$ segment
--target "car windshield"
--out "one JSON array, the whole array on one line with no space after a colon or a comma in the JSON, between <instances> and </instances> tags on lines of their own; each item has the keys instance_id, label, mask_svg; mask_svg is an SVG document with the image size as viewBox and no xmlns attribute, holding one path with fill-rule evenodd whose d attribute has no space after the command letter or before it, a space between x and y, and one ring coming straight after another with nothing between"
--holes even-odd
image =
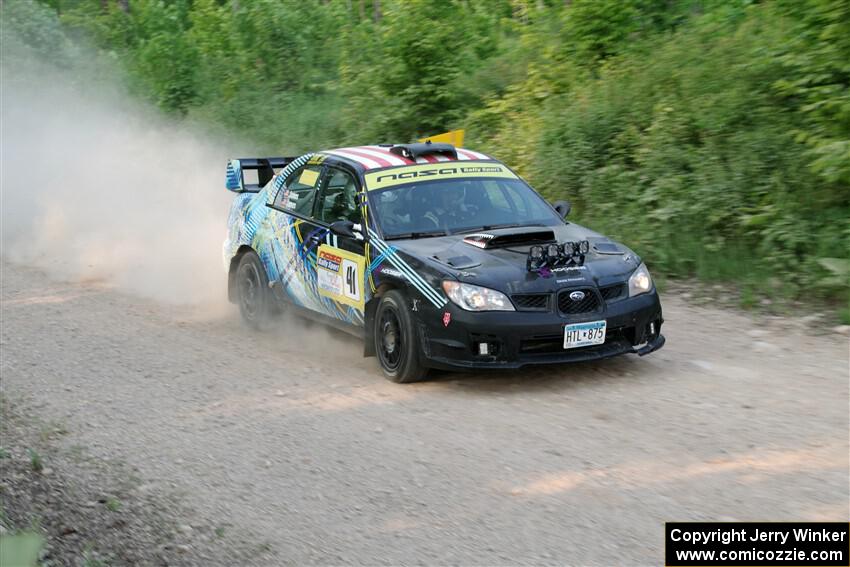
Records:
<instances>
[{"instance_id":1,"label":"car windshield","mask_svg":"<svg viewBox=\"0 0 850 567\"><path fill-rule=\"evenodd\" d=\"M561 224L562 220L540 196L519 179L466 178L413 183L369 192L370 209L376 213L377 219L386 238L416 238L516 226L542 225L547 226Z\"/></svg>"}]
</instances>

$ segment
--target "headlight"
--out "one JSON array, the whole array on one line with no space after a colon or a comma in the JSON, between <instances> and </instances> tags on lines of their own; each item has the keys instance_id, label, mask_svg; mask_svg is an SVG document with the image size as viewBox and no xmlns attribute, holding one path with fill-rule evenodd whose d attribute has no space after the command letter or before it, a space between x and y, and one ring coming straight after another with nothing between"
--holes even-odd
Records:
<instances>
[{"instance_id":1,"label":"headlight","mask_svg":"<svg viewBox=\"0 0 850 567\"><path fill-rule=\"evenodd\" d=\"M442 284L444 291L451 301L463 309L471 311L514 311L515 309L509 299L502 293L498 291L483 287L454 281L444 281Z\"/></svg>"},{"instance_id":2,"label":"headlight","mask_svg":"<svg viewBox=\"0 0 850 567\"><path fill-rule=\"evenodd\" d=\"M631 297L649 292L652 288L652 281L648 270L643 262L634 272L629 279L629 296Z\"/></svg>"}]
</instances>

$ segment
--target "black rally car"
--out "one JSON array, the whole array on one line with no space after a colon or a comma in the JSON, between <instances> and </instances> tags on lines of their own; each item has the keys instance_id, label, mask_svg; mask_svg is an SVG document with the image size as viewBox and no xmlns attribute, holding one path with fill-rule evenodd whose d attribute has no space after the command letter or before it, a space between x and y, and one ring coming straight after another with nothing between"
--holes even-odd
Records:
<instances>
[{"instance_id":1,"label":"black rally car","mask_svg":"<svg viewBox=\"0 0 850 567\"><path fill-rule=\"evenodd\" d=\"M229 294L249 324L257 327L285 306L363 336L366 356L376 355L386 377L399 383L424 379L429 368L457 369L514 368L529 364L558 363L598 359L626 353L648 354L663 346L661 305L648 270L635 253L623 245L565 219L570 207L565 201L550 205L504 164L481 153L444 144L423 143L342 148L291 158L255 158L229 161L226 187L238 194L232 205L224 250L229 276Z\"/></svg>"}]
</instances>

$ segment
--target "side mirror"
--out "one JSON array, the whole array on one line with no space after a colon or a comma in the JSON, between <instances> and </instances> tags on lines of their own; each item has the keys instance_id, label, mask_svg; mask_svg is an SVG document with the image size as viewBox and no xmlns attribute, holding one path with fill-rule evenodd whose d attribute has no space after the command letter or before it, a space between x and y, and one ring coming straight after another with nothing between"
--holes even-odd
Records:
<instances>
[{"instance_id":1,"label":"side mirror","mask_svg":"<svg viewBox=\"0 0 850 567\"><path fill-rule=\"evenodd\" d=\"M355 223L348 220L339 220L330 224L329 229L334 235L352 238L356 238L355 230Z\"/></svg>"},{"instance_id":2,"label":"side mirror","mask_svg":"<svg viewBox=\"0 0 850 567\"><path fill-rule=\"evenodd\" d=\"M571 209L571 205L568 201L560 200L553 203L553 207L556 211L562 218L566 218L569 213Z\"/></svg>"}]
</instances>

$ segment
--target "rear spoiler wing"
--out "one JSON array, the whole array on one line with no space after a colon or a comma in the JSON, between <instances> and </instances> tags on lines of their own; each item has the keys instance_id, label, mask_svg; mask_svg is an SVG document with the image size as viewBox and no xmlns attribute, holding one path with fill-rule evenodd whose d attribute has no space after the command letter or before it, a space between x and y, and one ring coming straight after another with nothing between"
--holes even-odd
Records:
<instances>
[{"instance_id":1,"label":"rear spoiler wing","mask_svg":"<svg viewBox=\"0 0 850 567\"><path fill-rule=\"evenodd\" d=\"M275 174L295 159L294 157L270 157L268 158L248 158L232 159L228 161L226 172L226 189L238 193L257 193L273 178Z\"/></svg>"}]
</instances>

